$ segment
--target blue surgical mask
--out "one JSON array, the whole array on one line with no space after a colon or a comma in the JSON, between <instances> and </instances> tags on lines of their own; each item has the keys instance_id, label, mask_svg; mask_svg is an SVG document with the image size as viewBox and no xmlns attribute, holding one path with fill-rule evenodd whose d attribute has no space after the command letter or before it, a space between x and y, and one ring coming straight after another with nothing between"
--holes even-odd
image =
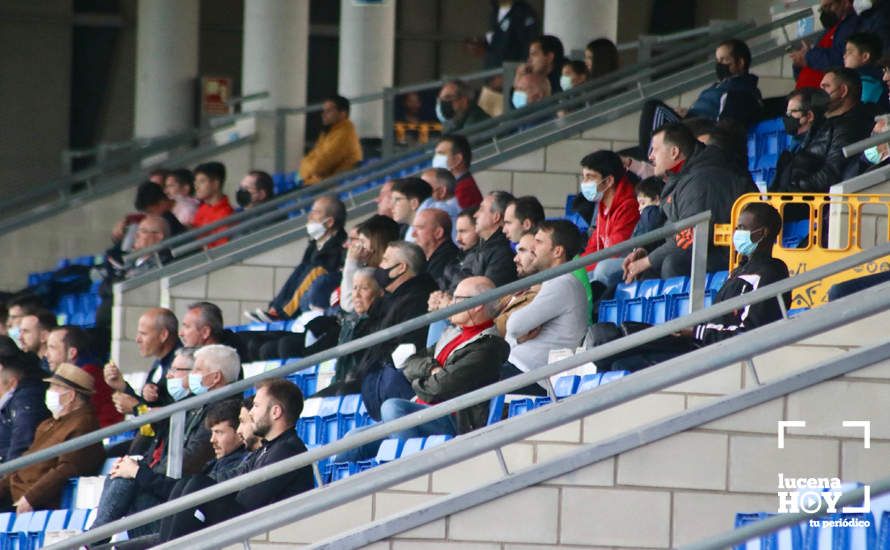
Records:
<instances>
[{"instance_id":1,"label":"blue surgical mask","mask_svg":"<svg viewBox=\"0 0 890 550\"><path fill-rule=\"evenodd\" d=\"M21 345L19 340L21 331L19 326L8 327L8 337L11 338L18 347L21 348Z\"/></svg>"},{"instance_id":2,"label":"blue surgical mask","mask_svg":"<svg viewBox=\"0 0 890 550\"><path fill-rule=\"evenodd\" d=\"M758 243L753 242L751 239L751 231L736 229L733 234L733 244L736 250L736 252L745 256L750 256L756 250Z\"/></svg>"},{"instance_id":3,"label":"blue surgical mask","mask_svg":"<svg viewBox=\"0 0 890 550\"><path fill-rule=\"evenodd\" d=\"M597 186L596 182L582 182L580 187L582 196L587 200L591 202L596 202L602 199L603 193L597 190Z\"/></svg>"},{"instance_id":4,"label":"blue surgical mask","mask_svg":"<svg viewBox=\"0 0 890 550\"><path fill-rule=\"evenodd\" d=\"M881 161L881 154L876 146L874 146L869 148L864 151L864 155L866 159L870 164L875 165L879 164Z\"/></svg>"},{"instance_id":5,"label":"blue surgical mask","mask_svg":"<svg viewBox=\"0 0 890 550\"><path fill-rule=\"evenodd\" d=\"M189 389L193 395L198 395L203 394L209 391L209 388L203 385L203 375L196 373L191 373L188 375ZM168 390L169 393L169 387Z\"/></svg>"},{"instance_id":6,"label":"blue surgical mask","mask_svg":"<svg viewBox=\"0 0 890 550\"><path fill-rule=\"evenodd\" d=\"M567 91L573 87L571 77L563 74L560 78L560 86L563 91Z\"/></svg>"},{"instance_id":7,"label":"blue surgical mask","mask_svg":"<svg viewBox=\"0 0 890 550\"><path fill-rule=\"evenodd\" d=\"M166 382L167 390L169 394L175 401L179 401L187 397L190 392L189 388L185 387L183 383L184 378L169 378Z\"/></svg>"},{"instance_id":8,"label":"blue surgical mask","mask_svg":"<svg viewBox=\"0 0 890 550\"><path fill-rule=\"evenodd\" d=\"M528 104L528 96L526 92L519 90L514 90L512 94L512 104L515 109L520 109L524 107Z\"/></svg>"}]
</instances>

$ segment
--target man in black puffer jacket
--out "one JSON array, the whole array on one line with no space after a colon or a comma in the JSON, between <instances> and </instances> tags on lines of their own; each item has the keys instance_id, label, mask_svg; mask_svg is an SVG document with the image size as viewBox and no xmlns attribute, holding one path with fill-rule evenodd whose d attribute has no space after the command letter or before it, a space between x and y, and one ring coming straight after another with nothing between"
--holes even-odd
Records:
<instances>
[{"instance_id":1,"label":"man in black puffer jacket","mask_svg":"<svg viewBox=\"0 0 890 550\"><path fill-rule=\"evenodd\" d=\"M785 120L786 131L795 138L795 144L780 156L770 191L827 193L831 186L841 181L848 166L856 162L856 158L846 160L842 151L843 147L869 136L873 123L873 114L871 108L860 103L861 85L858 74L849 69L830 69L822 79L822 91L811 88L796 90L789 95Z\"/></svg>"},{"instance_id":2,"label":"man in black puffer jacket","mask_svg":"<svg viewBox=\"0 0 890 550\"><path fill-rule=\"evenodd\" d=\"M708 238L708 257L707 268L709 272L726 270L728 265L728 250L713 245L713 225L728 223L731 218L731 209L737 198L746 193L758 191L748 173L742 170L718 147L704 145L697 141L689 129L680 123L664 125L653 135L650 159L654 166L656 175L667 180L661 196L661 206L669 222L673 223L701 212L710 210L712 218ZM643 248L636 249L625 258L623 267L626 282L639 277L654 276L664 278L689 275L691 267L693 231L690 227L666 239L665 243L649 253Z\"/></svg>"}]
</instances>

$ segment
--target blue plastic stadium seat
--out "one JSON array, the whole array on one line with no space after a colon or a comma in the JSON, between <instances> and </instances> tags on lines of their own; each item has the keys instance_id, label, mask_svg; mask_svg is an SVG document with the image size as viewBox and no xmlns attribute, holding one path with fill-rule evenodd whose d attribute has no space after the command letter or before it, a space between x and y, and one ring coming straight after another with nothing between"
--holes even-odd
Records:
<instances>
[{"instance_id":1,"label":"blue plastic stadium seat","mask_svg":"<svg viewBox=\"0 0 890 550\"><path fill-rule=\"evenodd\" d=\"M505 400L504 395L499 395L492 398L490 401L489 415L487 425L490 425L500 421L504 418L504 404Z\"/></svg>"},{"instance_id":2,"label":"blue plastic stadium seat","mask_svg":"<svg viewBox=\"0 0 890 550\"><path fill-rule=\"evenodd\" d=\"M427 449L435 447L444 443L454 438L450 435L432 435L427 437L426 437L423 445L423 449Z\"/></svg>"},{"instance_id":3,"label":"blue plastic stadium seat","mask_svg":"<svg viewBox=\"0 0 890 550\"><path fill-rule=\"evenodd\" d=\"M643 322L644 318L645 300L644 298L636 298L624 301L620 317L622 321Z\"/></svg>"},{"instance_id":4,"label":"blue plastic stadium seat","mask_svg":"<svg viewBox=\"0 0 890 550\"><path fill-rule=\"evenodd\" d=\"M617 300L602 300L599 305L598 314L598 322L609 322L617 324L619 321L620 305Z\"/></svg>"},{"instance_id":5,"label":"blue plastic stadium seat","mask_svg":"<svg viewBox=\"0 0 890 550\"><path fill-rule=\"evenodd\" d=\"M15 512L6 512L4 513L0 513L0 533L6 532L10 531L15 518Z\"/></svg>"},{"instance_id":6,"label":"blue plastic stadium seat","mask_svg":"<svg viewBox=\"0 0 890 550\"><path fill-rule=\"evenodd\" d=\"M572 395L577 392L580 382L580 376L576 375L565 376L559 377L554 385L554 391L558 400Z\"/></svg>"},{"instance_id":7,"label":"blue plastic stadium seat","mask_svg":"<svg viewBox=\"0 0 890 550\"><path fill-rule=\"evenodd\" d=\"M100 475L109 475L112 467L117 460L117 458L113 457L105 460L102 467L100 471Z\"/></svg>"},{"instance_id":8,"label":"blue plastic stadium seat","mask_svg":"<svg viewBox=\"0 0 890 550\"><path fill-rule=\"evenodd\" d=\"M662 295L647 300L644 318L644 322L652 325L664 323L667 319L667 308L668 296Z\"/></svg>"},{"instance_id":9,"label":"blue plastic stadium seat","mask_svg":"<svg viewBox=\"0 0 890 550\"><path fill-rule=\"evenodd\" d=\"M44 530L40 533L39 542L34 548L42 547L44 542L44 536L46 532L55 531L61 531L66 529L70 512L68 509L62 509L58 510L54 510L50 512Z\"/></svg>"},{"instance_id":10,"label":"blue plastic stadium seat","mask_svg":"<svg viewBox=\"0 0 890 550\"><path fill-rule=\"evenodd\" d=\"M326 467L327 472L326 475L326 482L334 482L349 477L358 471L356 463L346 462L341 462L339 463L328 464Z\"/></svg>"},{"instance_id":11,"label":"blue plastic stadium seat","mask_svg":"<svg viewBox=\"0 0 890 550\"><path fill-rule=\"evenodd\" d=\"M670 295L668 299L667 308L667 320L671 320L687 314L689 310L689 297L688 293L677 293L679 294Z\"/></svg>"},{"instance_id":12,"label":"blue plastic stadium seat","mask_svg":"<svg viewBox=\"0 0 890 550\"><path fill-rule=\"evenodd\" d=\"M842 550L857 550L861 548L877 548L877 533L873 514L850 514L836 513L824 517L823 519L832 521L845 520L858 520L862 522L868 522L868 527L833 527L825 526L817 528L806 528L804 536L803 548L807 550L819 550L823 549Z\"/></svg>"},{"instance_id":13,"label":"blue plastic stadium seat","mask_svg":"<svg viewBox=\"0 0 890 550\"><path fill-rule=\"evenodd\" d=\"M322 398L317 417L318 427L318 432L320 436L319 443L326 444L335 441L340 437L339 430L340 424L339 409L342 398L338 396Z\"/></svg>"},{"instance_id":14,"label":"blue plastic stadium seat","mask_svg":"<svg viewBox=\"0 0 890 550\"><path fill-rule=\"evenodd\" d=\"M71 530L82 531L86 524L89 514L89 510L83 509L75 509L77 508L71 510L65 529Z\"/></svg>"},{"instance_id":15,"label":"blue plastic stadium seat","mask_svg":"<svg viewBox=\"0 0 890 550\"><path fill-rule=\"evenodd\" d=\"M360 394L349 394L342 397L339 413L339 432L341 437L343 436L358 425L360 413L359 412L362 402Z\"/></svg>"},{"instance_id":16,"label":"blue plastic stadium seat","mask_svg":"<svg viewBox=\"0 0 890 550\"><path fill-rule=\"evenodd\" d=\"M660 295L662 291L662 280L658 279L645 279L647 280L640 281L636 296L638 298L651 298Z\"/></svg>"},{"instance_id":17,"label":"blue plastic stadium seat","mask_svg":"<svg viewBox=\"0 0 890 550\"><path fill-rule=\"evenodd\" d=\"M724 284L728 277L728 271L720 271L708 275L706 283L706 291L712 291L717 292Z\"/></svg>"},{"instance_id":18,"label":"blue plastic stadium seat","mask_svg":"<svg viewBox=\"0 0 890 550\"><path fill-rule=\"evenodd\" d=\"M535 408L534 398L529 397L527 398L521 398L512 400L509 404L508 409L508 417L510 418L521 415Z\"/></svg>"},{"instance_id":19,"label":"blue plastic stadium seat","mask_svg":"<svg viewBox=\"0 0 890 550\"><path fill-rule=\"evenodd\" d=\"M594 373L592 374L587 374L582 376L577 389L577 393L579 393L590 390L599 386L602 373Z\"/></svg>"},{"instance_id":20,"label":"blue plastic stadium seat","mask_svg":"<svg viewBox=\"0 0 890 550\"><path fill-rule=\"evenodd\" d=\"M809 236L809 219L785 222L782 230L782 247L796 249L801 243L806 242Z\"/></svg>"},{"instance_id":21,"label":"blue plastic stadium seat","mask_svg":"<svg viewBox=\"0 0 890 550\"><path fill-rule=\"evenodd\" d=\"M435 346L441 336L448 327L448 321L444 320L437 321L430 324L428 330L427 347L431 347Z\"/></svg>"},{"instance_id":22,"label":"blue plastic stadium seat","mask_svg":"<svg viewBox=\"0 0 890 550\"><path fill-rule=\"evenodd\" d=\"M63 488L60 500L60 506L63 508L73 508L74 504L74 495L78 481L78 478L74 477L68 479Z\"/></svg>"},{"instance_id":23,"label":"blue plastic stadium seat","mask_svg":"<svg viewBox=\"0 0 890 550\"><path fill-rule=\"evenodd\" d=\"M425 439L424 437L417 437L413 438L409 438L404 442L400 451L399 457L406 457L421 451L424 447Z\"/></svg>"},{"instance_id":24,"label":"blue plastic stadium seat","mask_svg":"<svg viewBox=\"0 0 890 550\"><path fill-rule=\"evenodd\" d=\"M890 548L890 511L884 511L880 514L881 520L879 526L879 531L878 535L877 548L884 550ZM872 510L875 514L878 511L873 507Z\"/></svg>"},{"instance_id":25,"label":"blue plastic stadium seat","mask_svg":"<svg viewBox=\"0 0 890 550\"><path fill-rule=\"evenodd\" d=\"M674 277L664 280L662 285L661 292L662 295L668 295L686 292L688 292L689 278L684 276L677 276L679 277Z\"/></svg>"},{"instance_id":26,"label":"blue plastic stadium seat","mask_svg":"<svg viewBox=\"0 0 890 550\"><path fill-rule=\"evenodd\" d=\"M713 303L716 296L716 292L711 290L706 290L704 297L704 307L710 307Z\"/></svg>"},{"instance_id":27,"label":"blue plastic stadium seat","mask_svg":"<svg viewBox=\"0 0 890 550\"><path fill-rule=\"evenodd\" d=\"M390 438L382 441L375 459L378 464L383 464L395 460L400 456L402 448L404 442L398 439Z\"/></svg>"},{"instance_id":28,"label":"blue plastic stadium seat","mask_svg":"<svg viewBox=\"0 0 890 550\"><path fill-rule=\"evenodd\" d=\"M247 325L243 329L244 331L253 332L264 332L269 330L268 323L252 323Z\"/></svg>"},{"instance_id":29,"label":"blue plastic stadium seat","mask_svg":"<svg viewBox=\"0 0 890 550\"><path fill-rule=\"evenodd\" d=\"M602 377L600 381L599 385L604 385L610 382L620 379L629 374L629 371L623 370L625 371L610 371L602 373Z\"/></svg>"},{"instance_id":30,"label":"blue plastic stadium seat","mask_svg":"<svg viewBox=\"0 0 890 550\"><path fill-rule=\"evenodd\" d=\"M638 290L639 283L635 281L631 283L620 283L616 288L614 298L620 302L636 298Z\"/></svg>"},{"instance_id":31,"label":"blue plastic stadium seat","mask_svg":"<svg viewBox=\"0 0 890 550\"><path fill-rule=\"evenodd\" d=\"M736 550L761 549L792 550L801 550L803 547L803 537L800 525L795 525L788 528L764 536L758 539L751 539L745 543L734 547ZM758 513L737 513L735 521L735 527L738 528L766 519L772 515L764 512Z\"/></svg>"},{"instance_id":32,"label":"blue plastic stadium seat","mask_svg":"<svg viewBox=\"0 0 890 550\"><path fill-rule=\"evenodd\" d=\"M551 399L548 397L536 397L534 400L534 407L536 408L541 407L550 403L551 403Z\"/></svg>"}]
</instances>

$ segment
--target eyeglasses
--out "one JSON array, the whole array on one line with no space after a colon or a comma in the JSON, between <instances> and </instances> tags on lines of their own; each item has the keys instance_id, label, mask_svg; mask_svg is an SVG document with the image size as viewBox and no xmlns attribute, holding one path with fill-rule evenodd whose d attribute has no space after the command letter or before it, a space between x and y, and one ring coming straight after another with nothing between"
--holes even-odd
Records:
<instances>
[{"instance_id":1,"label":"eyeglasses","mask_svg":"<svg viewBox=\"0 0 890 550\"><path fill-rule=\"evenodd\" d=\"M191 372L193 368L170 367L169 371L174 372Z\"/></svg>"}]
</instances>

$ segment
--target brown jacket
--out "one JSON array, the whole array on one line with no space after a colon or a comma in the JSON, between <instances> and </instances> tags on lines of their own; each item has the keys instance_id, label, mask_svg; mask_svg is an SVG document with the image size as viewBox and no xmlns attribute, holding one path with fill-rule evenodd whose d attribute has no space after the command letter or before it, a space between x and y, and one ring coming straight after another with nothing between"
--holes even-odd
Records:
<instances>
[{"instance_id":1,"label":"brown jacket","mask_svg":"<svg viewBox=\"0 0 890 550\"><path fill-rule=\"evenodd\" d=\"M86 447L21 469L6 475L0 481L0 501L16 502L23 495L34 509L58 509L61 494L67 480L72 477L94 475L98 472L105 458L103 447L99 442ZM99 429L99 424L91 405L86 405L58 419L50 417L37 426L33 442L23 456Z\"/></svg>"},{"instance_id":2,"label":"brown jacket","mask_svg":"<svg viewBox=\"0 0 890 550\"><path fill-rule=\"evenodd\" d=\"M495 320L495 325L499 334L503 337L506 335L506 325L509 318L513 313L531 303L540 290L540 285L535 285L528 289L518 292L514 294L505 296L500 299L500 313Z\"/></svg>"},{"instance_id":3,"label":"brown jacket","mask_svg":"<svg viewBox=\"0 0 890 550\"><path fill-rule=\"evenodd\" d=\"M301 162L299 171L305 185L312 185L336 174L353 168L362 161L363 155L358 136L353 124L350 120L346 119L335 124L329 129L321 134L310 152L305 156Z\"/></svg>"}]
</instances>

